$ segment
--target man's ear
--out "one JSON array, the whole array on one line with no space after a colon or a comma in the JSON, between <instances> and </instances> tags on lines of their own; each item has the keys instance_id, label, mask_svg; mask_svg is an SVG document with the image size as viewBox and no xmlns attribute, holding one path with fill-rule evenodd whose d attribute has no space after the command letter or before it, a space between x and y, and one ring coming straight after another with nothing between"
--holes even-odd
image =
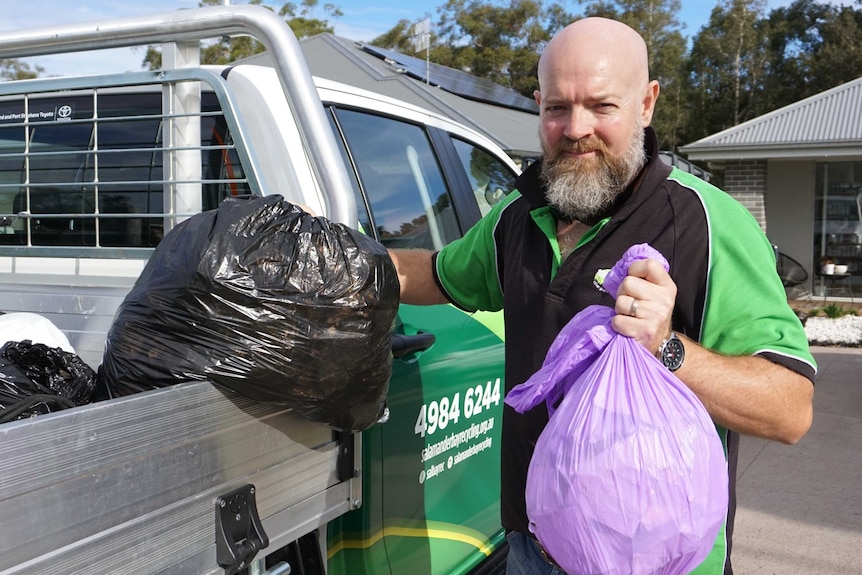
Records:
<instances>
[{"instance_id":1,"label":"man's ear","mask_svg":"<svg viewBox=\"0 0 862 575\"><path fill-rule=\"evenodd\" d=\"M537 103L537 104L541 109L541 92L538 90L534 90L533 95Z\"/></svg>"},{"instance_id":2,"label":"man's ear","mask_svg":"<svg viewBox=\"0 0 862 575\"><path fill-rule=\"evenodd\" d=\"M642 105L641 118L645 127L650 125L653 115L655 107L660 91L660 87L657 80L651 80L648 84L644 94Z\"/></svg>"}]
</instances>

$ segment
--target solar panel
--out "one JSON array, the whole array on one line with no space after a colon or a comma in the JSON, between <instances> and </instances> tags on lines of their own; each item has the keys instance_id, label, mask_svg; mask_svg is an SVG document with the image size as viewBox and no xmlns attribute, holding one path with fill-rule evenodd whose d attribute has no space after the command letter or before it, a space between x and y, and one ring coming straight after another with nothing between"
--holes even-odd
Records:
<instances>
[{"instance_id":1,"label":"solar panel","mask_svg":"<svg viewBox=\"0 0 862 575\"><path fill-rule=\"evenodd\" d=\"M429 84L437 86L449 92L469 99L536 114L539 112L535 101L513 90L486 79L452 68L433 63L427 63L427 79ZM393 61L404 70L407 75L423 82L426 82L426 60L407 55L391 50L363 44L363 50L379 58Z\"/></svg>"}]
</instances>

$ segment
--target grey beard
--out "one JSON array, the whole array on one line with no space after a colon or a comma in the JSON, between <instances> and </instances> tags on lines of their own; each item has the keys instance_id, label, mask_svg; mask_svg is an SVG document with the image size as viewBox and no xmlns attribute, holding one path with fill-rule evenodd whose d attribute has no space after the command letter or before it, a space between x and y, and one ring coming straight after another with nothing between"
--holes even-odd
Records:
<instances>
[{"instance_id":1,"label":"grey beard","mask_svg":"<svg viewBox=\"0 0 862 575\"><path fill-rule=\"evenodd\" d=\"M573 220L588 222L606 213L616 199L642 168L646 160L644 152L644 131L639 129L624 154L616 158L599 156L600 164L593 169L580 163L582 161L565 158L542 165L542 176L546 183L546 201L561 214Z\"/></svg>"}]
</instances>

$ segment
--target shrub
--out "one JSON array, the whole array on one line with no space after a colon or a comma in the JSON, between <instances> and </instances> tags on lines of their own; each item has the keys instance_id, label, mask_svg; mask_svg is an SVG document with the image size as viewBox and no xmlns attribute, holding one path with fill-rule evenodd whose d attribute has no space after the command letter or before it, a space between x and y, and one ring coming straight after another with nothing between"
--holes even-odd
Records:
<instances>
[{"instance_id":1,"label":"shrub","mask_svg":"<svg viewBox=\"0 0 862 575\"><path fill-rule=\"evenodd\" d=\"M823 307L821 311L823 312L826 317L831 318L837 318L841 317L845 315L856 315L856 310L850 307L846 308L844 306L834 303L830 303Z\"/></svg>"}]
</instances>

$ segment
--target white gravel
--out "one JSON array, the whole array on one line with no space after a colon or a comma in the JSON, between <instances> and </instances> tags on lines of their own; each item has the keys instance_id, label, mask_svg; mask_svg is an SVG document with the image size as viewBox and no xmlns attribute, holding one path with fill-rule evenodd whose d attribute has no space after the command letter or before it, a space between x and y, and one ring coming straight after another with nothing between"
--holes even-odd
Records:
<instances>
[{"instance_id":1,"label":"white gravel","mask_svg":"<svg viewBox=\"0 0 862 575\"><path fill-rule=\"evenodd\" d=\"M813 317L808 318L805 323L805 330L810 344L825 345L835 345L858 346L862 345L862 316L846 315L839 318Z\"/></svg>"}]
</instances>

